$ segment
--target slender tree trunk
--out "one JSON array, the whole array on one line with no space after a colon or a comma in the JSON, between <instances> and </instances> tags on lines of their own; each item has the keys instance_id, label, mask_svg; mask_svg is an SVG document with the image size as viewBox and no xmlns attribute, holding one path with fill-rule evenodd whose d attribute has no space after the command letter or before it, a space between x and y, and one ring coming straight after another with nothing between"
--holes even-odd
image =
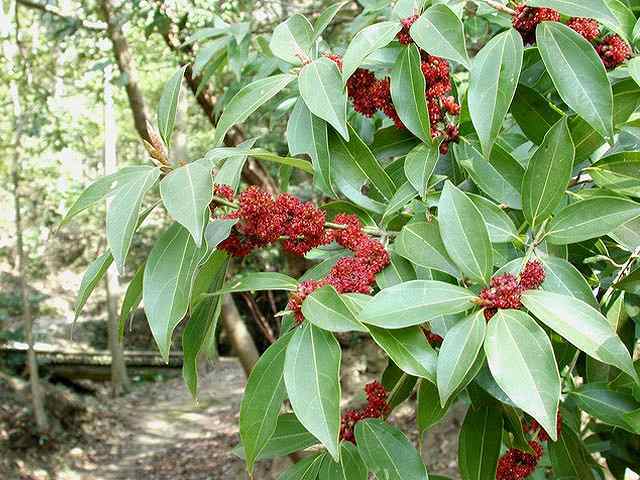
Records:
<instances>
[{"instance_id":1,"label":"slender tree trunk","mask_svg":"<svg viewBox=\"0 0 640 480\"><path fill-rule=\"evenodd\" d=\"M107 304L108 343L111 356L111 375L112 393L113 397L120 396L129 389L129 383L124 356L123 347L119 340L118 294L119 288L118 276L115 264L112 264L107 271L105 281ZM117 170L117 127L114 109L112 86L112 66L107 66L104 71L104 86L103 90L104 98L103 118L104 126L104 171L105 175L113 173Z\"/></svg>"},{"instance_id":2,"label":"slender tree trunk","mask_svg":"<svg viewBox=\"0 0 640 480\"><path fill-rule=\"evenodd\" d=\"M26 257L23 238L20 184L20 172L21 168L20 151L21 147L22 115L19 93L17 84L13 81L10 86L14 108L15 153L13 157L12 174L14 201L16 240L16 252L18 267L19 284L23 315L24 333L28 348L27 362L29 372L33 410L38 431L44 433L50 428L44 405L43 393L40 383L38 366L36 354L34 349L33 320L31 305L29 301L26 262Z\"/></svg>"},{"instance_id":3,"label":"slender tree trunk","mask_svg":"<svg viewBox=\"0 0 640 480\"><path fill-rule=\"evenodd\" d=\"M241 316L231 295L226 293L224 296L223 305L221 316L224 328L229 338L231 344L247 376L248 376L259 357L259 354L252 338Z\"/></svg>"}]
</instances>

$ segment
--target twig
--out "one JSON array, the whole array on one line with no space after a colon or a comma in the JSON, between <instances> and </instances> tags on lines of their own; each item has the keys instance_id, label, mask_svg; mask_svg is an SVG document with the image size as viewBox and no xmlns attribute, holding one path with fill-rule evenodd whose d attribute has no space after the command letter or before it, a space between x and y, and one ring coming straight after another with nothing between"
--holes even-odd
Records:
<instances>
[{"instance_id":1,"label":"twig","mask_svg":"<svg viewBox=\"0 0 640 480\"><path fill-rule=\"evenodd\" d=\"M481 0L489 6L493 8L498 11L508 14L512 16L516 14L515 10L514 10L510 8L505 5L493 0Z\"/></svg>"},{"instance_id":2,"label":"twig","mask_svg":"<svg viewBox=\"0 0 640 480\"><path fill-rule=\"evenodd\" d=\"M276 341L273 331L266 320L255 300L253 296L249 293L243 293L242 295L250 310L255 321L267 340L272 344Z\"/></svg>"}]
</instances>

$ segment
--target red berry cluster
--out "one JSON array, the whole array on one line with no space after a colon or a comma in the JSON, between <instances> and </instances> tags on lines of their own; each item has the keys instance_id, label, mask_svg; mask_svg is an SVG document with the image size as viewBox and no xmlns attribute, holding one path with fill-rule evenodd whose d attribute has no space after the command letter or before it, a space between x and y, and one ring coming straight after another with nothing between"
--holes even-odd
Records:
<instances>
[{"instance_id":1,"label":"red berry cluster","mask_svg":"<svg viewBox=\"0 0 640 480\"><path fill-rule=\"evenodd\" d=\"M430 119L432 137L442 136L441 153L446 155L449 142L457 142L459 138L458 126L451 122L449 117L460 115L460 106L450 94L452 88L449 70L449 64L445 59L430 55L421 50L421 67L426 83L425 93ZM405 128L396 110L392 100L390 88L390 78L377 79L372 71L362 68L358 68L347 81L347 92L353 106L354 110L367 117L371 117L378 111L382 112L393 121L396 127L401 129ZM410 27L418 16L414 16L403 20L403 29L398 34L399 41L406 44L411 42L408 32ZM342 66L342 59L336 55L327 55L341 70Z\"/></svg>"},{"instance_id":2,"label":"red berry cluster","mask_svg":"<svg viewBox=\"0 0 640 480\"><path fill-rule=\"evenodd\" d=\"M368 236L363 230L363 226L357 216L352 214L339 214L334 218L335 223L346 225L345 229L330 229L324 235L354 253L353 257L344 257L338 260L326 277L320 280L310 280L302 282L290 297L287 309L294 312L296 324L300 324L304 319L302 311L302 304L306 297L315 290L325 285L331 285L340 293L371 293L371 287L375 281L375 274L379 272L389 264L389 255L383 245L378 241Z\"/></svg>"},{"instance_id":3,"label":"red berry cluster","mask_svg":"<svg viewBox=\"0 0 640 480\"><path fill-rule=\"evenodd\" d=\"M598 21L588 18L574 17L569 19L566 25L581 35L588 41L595 44L595 48L607 69L614 69L632 56L632 48L619 35L613 34L606 36L597 43L596 39L601 35L601 29ZM550 8L541 8L529 7L523 2L516 7L512 20L513 27L521 33L525 44L535 44L535 26L544 21L560 21L560 13Z\"/></svg>"},{"instance_id":4,"label":"red berry cluster","mask_svg":"<svg viewBox=\"0 0 640 480\"><path fill-rule=\"evenodd\" d=\"M525 44L535 44L535 31L538 24L545 21L560 21L560 15L558 11L548 8L541 8L529 7L522 3L516 7L512 20L512 25L521 35Z\"/></svg>"},{"instance_id":5,"label":"red berry cluster","mask_svg":"<svg viewBox=\"0 0 640 480\"><path fill-rule=\"evenodd\" d=\"M387 402L388 393L384 387L377 381L373 381L365 386L365 391L367 399L367 405L357 410L349 410L344 413L341 418L340 439L356 444L354 433L355 425L358 421L369 418L382 418L390 411L390 407Z\"/></svg>"},{"instance_id":6,"label":"red berry cluster","mask_svg":"<svg viewBox=\"0 0 640 480\"><path fill-rule=\"evenodd\" d=\"M515 448L511 448L499 459L496 474L496 480L519 480L527 477L535 471L537 465L543 454L543 448L541 444L535 441L530 441L529 444L535 453L533 454L527 453Z\"/></svg>"},{"instance_id":7,"label":"red berry cluster","mask_svg":"<svg viewBox=\"0 0 640 480\"><path fill-rule=\"evenodd\" d=\"M547 433L535 419L533 419L529 422L525 422L523 425L523 429L525 433L533 434L537 433L537 437L539 441L545 442L549 441L550 437ZM557 434L560 435L562 430L563 421L560 412L558 412L557 417Z\"/></svg>"},{"instance_id":8,"label":"red berry cluster","mask_svg":"<svg viewBox=\"0 0 640 480\"><path fill-rule=\"evenodd\" d=\"M485 307L484 314L487 321L493 317L498 309L518 309L522 306L520 301L522 292L526 290L539 288L545 280L545 273L544 268L541 262L537 260L527 261L527 263L520 274L519 279L509 273L503 274L492 278L489 287L484 289L480 292L481 305Z\"/></svg>"},{"instance_id":9,"label":"red berry cluster","mask_svg":"<svg viewBox=\"0 0 640 480\"><path fill-rule=\"evenodd\" d=\"M419 18L418 14L401 20L402 28L396 36L397 39L401 44L406 45L413 43L413 41L410 35L410 29L413 24Z\"/></svg>"}]
</instances>

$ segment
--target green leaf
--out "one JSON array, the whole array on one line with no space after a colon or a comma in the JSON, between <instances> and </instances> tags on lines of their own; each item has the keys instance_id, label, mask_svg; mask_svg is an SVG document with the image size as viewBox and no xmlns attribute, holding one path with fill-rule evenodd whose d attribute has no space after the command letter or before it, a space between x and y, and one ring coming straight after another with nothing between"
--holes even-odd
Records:
<instances>
[{"instance_id":1,"label":"green leaf","mask_svg":"<svg viewBox=\"0 0 640 480\"><path fill-rule=\"evenodd\" d=\"M143 281L143 299L150 328L163 358L167 361L171 342L172 332L185 315L190 304L191 292L197 268L207 252L206 245L198 248L187 230L178 224L172 224L158 239L152 249L146 262Z\"/></svg>"},{"instance_id":2,"label":"green leaf","mask_svg":"<svg viewBox=\"0 0 640 480\"><path fill-rule=\"evenodd\" d=\"M637 380L637 375L633 367L629 353L620 339L613 330L607 319L598 310L578 299L560 294L539 290L530 290L524 292L521 298L522 304L547 326L555 331L569 342L595 359L607 364L617 367Z\"/></svg>"},{"instance_id":3,"label":"green leaf","mask_svg":"<svg viewBox=\"0 0 640 480\"><path fill-rule=\"evenodd\" d=\"M318 480L367 480L368 476L368 471L366 466L363 461L357 448L353 443L344 441L340 445L340 462L336 463L328 456L326 456L319 472Z\"/></svg>"},{"instance_id":4,"label":"green leaf","mask_svg":"<svg viewBox=\"0 0 640 480\"><path fill-rule=\"evenodd\" d=\"M478 209L485 220L491 243L502 243L511 242L519 240L518 232L511 218L499 207L488 199L475 194L467 193L467 195Z\"/></svg>"},{"instance_id":5,"label":"green leaf","mask_svg":"<svg viewBox=\"0 0 640 480\"><path fill-rule=\"evenodd\" d=\"M354 37L348 47L343 57L343 62L342 77L344 84L349 78L360 66L368 55L379 49L384 47L393 40L402 27L400 22L385 21L366 27L358 32Z\"/></svg>"},{"instance_id":6,"label":"green leaf","mask_svg":"<svg viewBox=\"0 0 640 480\"><path fill-rule=\"evenodd\" d=\"M356 318L354 313L350 308L350 303L330 285L326 285L317 289L305 299L302 305L302 312L306 320L323 329L334 332L339 332L356 331L367 332L367 328L362 325Z\"/></svg>"},{"instance_id":7,"label":"green leaf","mask_svg":"<svg viewBox=\"0 0 640 480\"><path fill-rule=\"evenodd\" d=\"M605 142L604 138L583 119L575 114L569 121L569 126L575 147L575 152L576 163L587 159Z\"/></svg>"},{"instance_id":8,"label":"green leaf","mask_svg":"<svg viewBox=\"0 0 640 480\"><path fill-rule=\"evenodd\" d=\"M522 65L523 51L523 43L520 35L515 29L510 29L493 37L480 51L474 59L470 74L468 97L469 112L472 122L479 137L484 155L489 156L494 143L499 133L514 96Z\"/></svg>"},{"instance_id":9,"label":"green leaf","mask_svg":"<svg viewBox=\"0 0 640 480\"><path fill-rule=\"evenodd\" d=\"M187 65L184 65L179 68L169 80L165 83L158 106L158 129L161 137L168 148L171 142L171 137L175 124L176 112L182 81Z\"/></svg>"},{"instance_id":10,"label":"green leaf","mask_svg":"<svg viewBox=\"0 0 640 480\"><path fill-rule=\"evenodd\" d=\"M523 179L522 188L523 211L527 220L532 227L539 227L542 222L553 213L560 203L571 177L575 151L568 127L566 117L562 117L547 133L542 143L534 153L529 162Z\"/></svg>"},{"instance_id":11,"label":"green leaf","mask_svg":"<svg viewBox=\"0 0 640 480\"><path fill-rule=\"evenodd\" d=\"M249 292L267 290L274 290L295 291L298 286L298 281L287 275L276 272L251 272L231 281L227 282L223 288L213 293L212 295L219 295L228 293Z\"/></svg>"},{"instance_id":12,"label":"green leaf","mask_svg":"<svg viewBox=\"0 0 640 480\"><path fill-rule=\"evenodd\" d=\"M552 8L567 16L593 18L608 26L613 26L618 25L618 21L609 8L604 0L588 0L584 1L578 0L531 0L526 3L532 7L545 7Z\"/></svg>"},{"instance_id":13,"label":"green leaf","mask_svg":"<svg viewBox=\"0 0 640 480\"><path fill-rule=\"evenodd\" d=\"M223 113L216 126L213 142L214 146L219 146L223 141L226 134L233 125L244 122L247 118L261 106L281 91L296 78L294 75L286 74L281 74L257 80L242 88L225 106Z\"/></svg>"},{"instance_id":14,"label":"green leaf","mask_svg":"<svg viewBox=\"0 0 640 480\"><path fill-rule=\"evenodd\" d=\"M107 241L113 255L117 267L120 272L124 272L125 260L138 224L142 200L146 192L154 186L160 175L160 170L154 167L146 167L146 170L140 170L138 175L129 176L127 181L119 185L112 193L111 201L107 204L106 228Z\"/></svg>"},{"instance_id":15,"label":"green leaf","mask_svg":"<svg viewBox=\"0 0 640 480\"><path fill-rule=\"evenodd\" d=\"M545 135L557 121L562 118L562 113L557 110L541 95L533 89L522 84L519 84L511 108L511 113L525 135L533 142L538 145L542 142Z\"/></svg>"},{"instance_id":16,"label":"green leaf","mask_svg":"<svg viewBox=\"0 0 640 480\"><path fill-rule=\"evenodd\" d=\"M401 51L391 72L391 96L398 115L407 129L427 144L432 143L431 130L425 92L426 84L424 76L421 70L421 59L417 47L412 44Z\"/></svg>"},{"instance_id":17,"label":"green leaf","mask_svg":"<svg viewBox=\"0 0 640 480\"><path fill-rule=\"evenodd\" d=\"M232 227L237 223L237 219L216 219L207 224L204 236L207 245L210 250L218 246L224 240L229 237Z\"/></svg>"},{"instance_id":18,"label":"green leaf","mask_svg":"<svg viewBox=\"0 0 640 480\"><path fill-rule=\"evenodd\" d=\"M498 144L493 145L489 158L485 159L479 151L471 144L464 142L454 145L454 152L456 160L467 172L477 187L494 200L516 210L522 208L521 194L520 193L524 171L523 167L505 150Z\"/></svg>"},{"instance_id":19,"label":"green leaf","mask_svg":"<svg viewBox=\"0 0 640 480\"><path fill-rule=\"evenodd\" d=\"M317 444L317 440L312 434L307 431L294 414L283 414L278 416L276 428L272 435L258 456L256 460L268 459L276 457L284 456ZM245 459L244 449L241 443L232 452L241 458Z\"/></svg>"},{"instance_id":20,"label":"green leaf","mask_svg":"<svg viewBox=\"0 0 640 480\"><path fill-rule=\"evenodd\" d=\"M327 125L325 121L312 114L307 107L303 99L299 98L296 103L287 123L287 137L289 150L291 155L307 154L311 157L314 173L314 181L318 187L332 196L336 196L333 178L331 172L331 163L329 152Z\"/></svg>"},{"instance_id":21,"label":"green leaf","mask_svg":"<svg viewBox=\"0 0 640 480\"><path fill-rule=\"evenodd\" d=\"M208 152L205 157L216 164L221 160L225 160L218 170L214 177L214 184L225 184L229 186L236 192L239 186L241 177L241 173L248 155L244 149L250 149L254 144L257 139L253 138L243 142L240 146L231 148L222 147L216 148Z\"/></svg>"},{"instance_id":22,"label":"green leaf","mask_svg":"<svg viewBox=\"0 0 640 480\"><path fill-rule=\"evenodd\" d=\"M630 422L629 420L634 418L629 416L640 408L640 404L635 400L631 394L612 390L610 386L603 382L596 382L583 385L577 389L570 392L570 397L574 399L578 407L589 414L610 425L622 428L637 435L640 434L640 421Z\"/></svg>"},{"instance_id":23,"label":"green leaf","mask_svg":"<svg viewBox=\"0 0 640 480\"><path fill-rule=\"evenodd\" d=\"M461 388L464 388L463 381L467 378L481 351L485 336L486 324L483 313L479 311L455 324L446 334L439 353L437 363L437 383L441 406L445 406L452 395Z\"/></svg>"},{"instance_id":24,"label":"green leaf","mask_svg":"<svg viewBox=\"0 0 640 480\"><path fill-rule=\"evenodd\" d=\"M601 159L590 167L585 169L585 173L588 173L596 184L602 188L614 191L620 194L636 197L640 197L640 152L622 152L620 153L611 155Z\"/></svg>"},{"instance_id":25,"label":"green leaf","mask_svg":"<svg viewBox=\"0 0 640 480\"><path fill-rule=\"evenodd\" d=\"M558 441L549 443L549 453L554 473L556 477L568 480L595 480L590 464L593 461L582 442L571 428L563 428L559 436Z\"/></svg>"},{"instance_id":26,"label":"green leaf","mask_svg":"<svg viewBox=\"0 0 640 480\"><path fill-rule=\"evenodd\" d=\"M456 14L445 4L436 4L426 10L410 28L410 35L419 47L430 54L448 59L461 64L469 71L471 65L466 48L463 24Z\"/></svg>"},{"instance_id":27,"label":"green leaf","mask_svg":"<svg viewBox=\"0 0 640 480\"><path fill-rule=\"evenodd\" d=\"M278 480L316 480L321 466L325 460L326 454L319 454L304 458L291 466L278 477Z\"/></svg>"},{"instance_id":28,"label":"green leaf","mask_svg":"<svg viewBox=\"0 0 640 480\"><path fill-rule=\"evenodd\" d=\"M628 69L630 75L636 83L640 86L640 57L634 57L628 61Z\"/></svg>"},{"instance_id":29,"label":"green leaf","mask_svg":"<svg viewBox=\"0 0 640 480\"><path fill-rule=\"evenodd\" d=\"M462 478L466 480L496 480L496 470L501 447L503 422L502 411L492 406L485 406L476 410L471 407L467 412L460 433L458 444L458 463Z\"/></svg>"},{"instance_id":30,"label":"green leaf","mask_svg":"<svg viewBox=\"0 0 640 480\"><path fill-rule=\"evenodd\" d=\"M401 370L392 360L388 360L388 364L383 373L381 379L382 384L388 392L387 402L391 409L392 409L404 402L411 396L418 379L417 377L408 374Z\"/></svg>"},{"instance_id":31,"label":"green leaf","mask_svg":"<svg viewBox=\"0 0 640 480\"><path fill-rule=\"evenodd\" d=\"M433 220L431 223L421 222L410 223L404 226L397 237L394 243L394 251L399 255L407 259L417 266L425 268L433 269L447 273L455 277L459 276L459 271L449 256L442 241L437 221Z\"/></svg>"},{"instance_id":32,"label":"green leaf","mask_svg":"<svg viewBox=\"0 0 640 480\"><path fill-rule=\"evenodd\" d=\"M206 82L205 77L210 71L209 67L214 66L217 70L226 56L226 50L231 40L231 36L224 36L210 41L199 47L194 60L192 70L192 75L195 77L202 75L200 82ZM179 89L179 85L178 83L175 94L177 99ZM175 109L174 107L173 115L175 120Z\"/></svg>"},{"instance_id":33,"label":"green leaf","mask_svg":"<svg viewBox=\"0 0 640 480\"><path fill-rule=\"evenodd\" d=\"M537 45L547 70L560 96L566 104L585 120L598 132L605 138L613 139L613 96L611 86L607 77L605 67L591 44L579 34L563 24L555 22L542 22L536 30Z\"/></svg>"},{"instance_id":34,"label":"green leaf","mask_svg":"<svg viewBox=\"0 0 640 480\"><path fill-rule=\"evenodd\" d=\"M123 299L122 302L119 319L119 340L122 341L124 337L125 325L127 321L139 305L142 299L142 287L144 268L144 264L142 264L136 271L128 286Z\"/></svg>"},{"instance_id":35,"label":"green leaf","mask_svg":"<svg viewBox=\"0 0 640 480\"><path fill-rule=\"evenodd\" d=\"M313 25L313 36L312 40L315 42L322 34L327 27L329 26L336 15L349 1L342 1L329 6L318 16Z\"/></svg>"},{"instance_id":36,"label":"green leaf","mask_svg":"<svg viewBox=\"0 0 640 480\"><path fill-rule=\"evenodd\" d=\"M416 198L417 192L411 184L407 181L400 186L389 202L382 218L382 223L386 225L399 215L403 214L400 211L404 209L404 207L408 205L410 201Z\"/></svg>"},{"instance_id":37,"label":"green leaf","mask_svg":"<svg viewBox=\"0 0 640 480\"><path fill-rule=\"evenodd\" d=\"M446 414L450 405L446 405L445 407L441 407L440 403L438 390L435 384L428 381L422 380L418 390L416 413L417 417L417 424L421 435L427 430L441 420Z\"/></svg>"},{"instance_id":38,"label":"green leaf","mask_svg":"<svg viewBox=\"0 0 640 480\"><path fill-rule=\"evenodd\" d=\"M312 24L302 15L296 14L274 28L269 47L274 55L289 63L298 64L309 58L309 53L314 41L314 34Z\"/></svg>"},{"instance_id":39,"label":"green leaf","mask_svg":"<svg viewBox=\"0 0 640 480\"><path fill-rule=\"evenodd\" d=\"M529 316L524 312L516 310L499 310L489 322L485 342L485 350L490 370L496 382L516 405L537 420L553 440L557 438L556 420L561 389L560 378L551 343L545 331Z\"/></svg>"},{"instance_id":40,"label":"green leaf","mask_svg":"<svg viewBox=\"0 0 640 480\"><path fill-rule=\"evenodd\" d=\"M485 284L489 282L493 269L493 260L492 249L487 229L483 218L478 209L465 193L460 190L450 182L446 180L438 205L438 220L442 238L445 248L452 259L464 275L475 281Z\"/></svg>"},{"instance_id":41,"label":"green leaf","mask_svg":"<svg viewBox=\"0 0 640 480\"><path fill-rule=\"evenodd\" d=\"M366 184L373 188L388 202L396 191L396 186L366 145L349 125L350 139L348 143L333 131L329 136L329 149L333 166L332 173L335 183L341 192L350 200L362 207L372 211L382 213L386 206L362 193L362 188Z\"/></svg>"},{"instance_id":42,"label":"green leaf","mask_svg":"<svg viewBox=\"0 0 640 480\"><path fill-rule=\"evenodd\" d=\"M209 212L208 208L213 196L213 182L211 174L212 163L205 158L185 165L175 170L160 181L160 193L164 204L168 212L175 220L186 228L192 235L197 246L201 245L205 226Z\"/></svg>"},{"instance_id":43,"label":"green leaf","mask_svg":"<svg viewBox=\"0 0 640 480\"><path fill-rule=\"evenodd\" d=\"M439 157L439 146L436 142L428 146L421 143L410 151L407 155L404 164L404 172L408 180L423 199L426 198L429 181L434 170Z\"/></svg>"},{"instance_id":44,"label":"green leaf","mask_svg":"<svg viewBox=\"0 0 640 480\"><path fill-rule=\"evenodd\" d=\"M355 429L358 450L369 470L375 474L377 478L383 478L387 480L428 480L427 472L420 456L408 439L401 431L379 419L368 419L357 422Z\"/></svg>"},{"instance_id":45,"label":"green leaf","mask_svg":"<svg viewBox=\"0 0 640 480\"><path fill-rule=\"evenodd\" d=\"M620 197L612 197L599 196L591 198L580 200L565 207L555 216L548 226L546 240L554 244L569 244L603 236L636 217L640 216L640 204Z\"/></svg>"},{"instance_id":46,"label":"green leaf","mask_svg":"<svg viewBox=\"0 0 640 480\"><path fill-rule=\"evenodd\" d=\"M376 282L379 288L382 289L390 287L400 283L416 279L416 277L414 269L410 262L394 252L390 252L390 264L384 269L376 275Z\"/></svg>"},{"instance_id":47,"label":"green leaf","mask_svg":"<svg viewBox=\"0 0 640 480\"><path fill-rule=\"evenodd\" d=\"M310 323L306 323L295 331L287 349L284 372L285 383L290 401L294 412L305 428L320 440L334 459L338 460L338 441L340 426L340 401L341 393L339 376L341 356L341 349L333 334L317 327Z\"/></svg>"},{"instance_id":48,"label":"green leaf","mask_svg":"<svg viewBox=\"0 0 640 480\"><path fill-rule=\"evenodd\" d=\"M74 308L74 324L77 319L81 311L89 297L97 285L104 277L109 267L113 261L113 257L110 251L106 251L89 264L82 278Z\"/></svg>"},{"instance_id":49,"label":"green leaf","mask_svg":"<svg viewBox=\"0 0 640 480\"><path fill-rule=\"evenodd\" d=\"M415 280L396 285L381 291L363 308L359 319L364 323L388 329L396 329L420 324L443 314L452 314L462 312L472 307L475 295L469 290L443 282L430 280Z\"/></svg>"},{"instance_id":50,"label":"green leaf","mask_svg":"<svg viewBox=\"0 0 640 480\"><path fill-rule=\"evenodd\" d=\"M424 378L434 383L436 376L436 367L437 357L436 353L426 340L425 336L417 326L391 330L370 326L369 330L372 338L389 356L397 366L405 372L411 375Z\"/></svg>"},{"instance_id":51,"label":"green leaf","mask_svg":"<svg viewBox=\"0 0 640 480\"><path fill-rule=\"evenodd\" d=\"M240 434L248 471L252 474L255 461L266 446L276 429L279 413L283 402L287 396L283 376L286 350L293 333L289 332L280 338L264 352L252 370L249 376L240 408Z\"/></svg>"},{"instance_id":52,"label":"green leaf","mask_svg":"<svg viewBox=\"0 0 640 480\"><path fill-rule=\"evenodd\" d=\"M612 238L628 251L632 251L636 248L640 247L640 218L637 218L628 222L608 234Z\"/></svg>"},{"instance_id":53,"label":"green leaf","mask_svg":"<svg viewBox=\"0 0 640 480\"><path fill-rule=\"evenodd\" d=\"M345 140L349 142L349 132L347 128L346 117L347 96L340 78L340 73L336 64L328 58L322 57L304 66L299 74L299 88L301 96L311 112L327 122L336 129Z\"/></svg>"}]
</instances>

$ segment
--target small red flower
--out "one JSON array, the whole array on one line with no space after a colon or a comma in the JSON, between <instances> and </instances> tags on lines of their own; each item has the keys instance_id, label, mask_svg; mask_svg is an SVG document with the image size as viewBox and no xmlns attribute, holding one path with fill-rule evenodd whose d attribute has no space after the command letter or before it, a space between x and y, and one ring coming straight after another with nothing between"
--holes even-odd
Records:
<instances>
[{"instance_id":1,"label":"small red flower","mask_svg":"<svg viewBox=\"0 0 640 480\"><path fill-rule=\"evenodd\" d=\"M596 47L596 50L605 66L608 69L613 69L632 57L632 48L617 34L607 35Z\"/></svg>"},{"instance_id":2,"label":"small red flower","mask_svg":"<svg viewBox=\"0 0 640 480\"><path fill-rule=\"evenodd\" d=\"M523 430L527 433L534 434L538 431L538 440L545 442L550 440L550 437L547 433L535 419L533 419L528 423L524 423ZM557 431L558 437L562 433L563 419L559 411L557 414Z\"/></svg>"},{"instance_id":3,"label":"small red flower","mask_svg":"<svg viewBox=\"0 0 640 480\"><path fill-rule=\"evenodd\" d=\"M296 291L290 297L286 308L294 313L294 320L297 325L301 324L304 320L304 316L301 309L303 302L312 292L326 284L325 280L320 281L314 280L307 280L300 283Z\"/></svg>"},{"instance_id":4,"label":"small red flower","mask_svg":"<svg viewBox=\"0 0 640 480\"><path fill-rule=\"evenodd\" d=\"M534 472L543 453L543 448L541 444L532 440L529 444L535 452L533 455L514 448L510 449L499 459L496 474L496 480L520 480L526 478Z\"/></svg>"},{"instance_id":5,"label":"small red flower","mask_svg":"<svg viewBox=\"0 0 640 480\"><path fill-rule=\"evenodd\" d=\"M401 44L406 45L413 43L413 41L410 35L410 28L420 16L415 15L401 20L402 28L399 33L395 36Z\"/></svg>"},{"instance_id":6,"label":"small red flower","mask_svg":"<svg viewBox=\"0 0 640 480\"><path fill-rule=\"evenodd\" d=\"M544 21L560 21L560 15L558 11L548 8L542 8L528 7L523 3L516 7L512 22L513 26L521 35L525 44L535 44L535 31L538 24Z\"/></svg>"},{"instance_id":7,"label":"small red flower","mask_svg":"<svg viewBox=\"0 0 640 480\"><path fill-rule=\"evenodd\" d=\"M587 41L592 42L600 35L600 27L597 21L589 18L577 17L573 17L567 22L567 26L569 27L584 37Z\"/></svg>"},{"instance_id":8,"label":"small red flower","mask_svg":"<svg viewBox=\"0 0 640 480\"><path fill-rule=\"evenodd\" d=\"M367 117L373 116L377 110L377 106L376 101L372 93L372 90L377 82L374 73L366 69L358 68L347 81L347 93L352 102L354 110Z\"/></svg>"},{"instance_id":9,"label":"small red flower","mask_svg":"<svg viewBox=\"0 0 640 480\"><path fill-rule=\"evenodd\" d=\"M522 290L536 289L541 286L545 279L545 272L542 263L538 260L529 260L520 274L519 282Z\"/></svg>"},{"instance_id":10,"label":"small red flower","mask_svg":"<svg viewBox=\"0 0 640 480\"><path fill-rule=\"evenodd\" d=\"M388 393L384 387L377 381L373 381L365 386L365 391L367 399L367 405L357 410L349 410L344 413L341 418L340 439L356 444L354 433L355 426L358 421L368 418L381 418L389 413L390 407L387 402Z\"/></svg>"},{"instance_id":11,"label":"small red flower","mask_svg":"<svg viewBox=\"0 0 640 480\"><path fill-rule=\"evenodd\" d=\"M488 321L495 313L495 309L517 309L521 307L520 299L521 293L521 288L517 280L514 275L508 273L497 276L491 279L490 287L483 289L480 294L483 304L486 308L484 312L485 317Z\"/></svg>"},{"instance_id":12,"label":"small red flower","mask_svg":"<svg viewBox=\"0 0 640 480\"><path fill-rule=\"evenodd\" d=\"M454 115L459 115L461 107L460 106L455 100L453 96L448 96L442 101L443 105L443 106L447 111L450 114L456 116Z\"/></svg>"}]
</instances>

